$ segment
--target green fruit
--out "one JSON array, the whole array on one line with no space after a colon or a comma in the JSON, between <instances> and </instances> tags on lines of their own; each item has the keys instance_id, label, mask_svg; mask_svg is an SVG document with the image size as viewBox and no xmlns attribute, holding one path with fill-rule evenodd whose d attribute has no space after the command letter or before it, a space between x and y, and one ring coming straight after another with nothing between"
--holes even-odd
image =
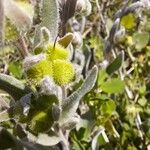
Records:
<instances>
[{"instance_id":1,"label":"green fruit","mask_svg":"<svg viewBox=\"0 0 150 150\"><path fill-rule=\"evenodd\" d=\"M51 127L53 123L53 119L51 117L50 119L46 112L40 112L36 114L33 118L31 122L30 129L34 131L33 132L37 133L42 132L48 131L47 130Z\"/></svg>"},{"instance_id":2,"label":"green fruit","mask_svg":"<svg viewBox=\"0 0 150 150\"><path fill-rule=\"evenodd\" d=\"M54 47L54 44L49 44L47 47L47 53L46 51L47 55L47 59L50 61L56 60L59 59L64 60L68 60L69 56L69 51L61 46L62 45L56 44Z\"/></svg>"},{"instance_id":3,"label":"green fruit","mask_svg":"<svg viewBox=\"0 0 150 150\"><path fill-rule=\"evenodd\" d=\"M46 60L43 60L34 65L29 69L27 71L27 76L31 81L38 82L43 78L46 76L52 76L53 73L52 68L52 63Z\"/></svg>"},{"instance_id":4,"label":"green fruit","mask_svg":"<svg viewBox=\"0 0 150 150\"><path fill-rule=\"evenodd\" d=\"M56 84L61 85L65 85L69 83L73 80L75 73L75 72L74 68L72 64L66 61L62 60L55 60L53 63L53 74L54 82L55 80Z\"/></svg>"}]
</instances>

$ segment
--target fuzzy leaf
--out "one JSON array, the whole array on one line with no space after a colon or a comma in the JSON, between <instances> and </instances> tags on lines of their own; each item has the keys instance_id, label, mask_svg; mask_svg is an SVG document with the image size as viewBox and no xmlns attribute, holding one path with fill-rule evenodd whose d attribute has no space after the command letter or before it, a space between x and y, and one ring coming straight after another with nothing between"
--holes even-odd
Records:
<instances>
[{"instance_id":1,"label":"fuzzy leaf","mask_svg":"<svg viewBox=\"0 0 150 150\"><path fill-rule=\"evenodd\" d=\"M94 66L91 71L87 78L85 80L81 87L76 91L69 96L66 100L62 101L63 102L62 105L62 112L60 117L60 121L61 123L65 123L67 121L73 116L74 116L75 113L78 107L80 101L83 96L92 89L96 81L97 77L98 70L97 66Z\"/></svg>"},{"instance_id":2,"label":"fuzzy leaf","mask_svg":"<svg viewBox=\"0 0 150 150\"><path fill-rule=\"evenodd\" d=\"M30 101L31 103L31 98L32 94L30 93L28 94L27 94L24 96L12 106L6 110L5 110L1 112L0 113L0 122L8 121L9 120L17 116L19 116L23 114L25 115L26 113L27 110L28 112Z\"/></svg>"},{"instance_id":3,"label":"fuzzy leaf","mask_svg":"<svg viewBox=\"0 0 150 150\"><path fill-rule=\"evenodd\" d=\"M0 122L6 121L10 119L9 116L9 112L8 114L7 110L3 110L5 111L0 112Z\"/></svg>"},{"instance_id":4,"label":"fuzzy leaf","mask_svg":"<svg viewBox=\"0 0 150 150\"><path fill-rule=\"evenodd\" d=\"M16 142L18 141L5 129L0 127L0 148L1 150L10 148L11 147L15 147L19 149L20 148L22 148L18 145L20 144Z\"/></svg>"},{"instance_id":5,"label":"fuzzy leaf","mask_svg":"<svg viewBox=\"0 0 150 150\"><path fill-rule=\"evenodd\" d=\"M42 22L41 27L43 26L49 29L50 33L51 39L53 42L56 38L58 33L58 26L59 16L58 1L56 0L44 0L43 3L42 18Z\"/></svg>"},{"instance_id":6,"label":"fuzzy leaf","mask_svg":"<svg viewBox=\"0 0 150 150\"><path fill-rule=\"evenodd\" d=\"M6 129L2 128L0 128L0 149L2 150L10 148L14 148L15 149L20 150L24 148L25 148L29 150L44 150L57 149L57 147L49 147L38 144L32 143L34 142L29 142L21 140L18 139L9 133Z\"/></svg>"},{"instance_id":7,"label":"fuzzy leaf","mask_svg":"<svg viewBox=\"0 0 150 150\"><path fill-rule=\"evenodd\" d=\"M101 136L102 134L103 138L105 138L104 140L105 140L105 142L107 142L107 135L106 136L105 129L104 128L99 128L95 134L95 136L93 137L93 139L92 139L92 143L91 143L92 150L94 150L97 149L98 146L98 138L99 138L99 136ZM105 136L105 137L104 137Z\"/></svg>"},{"instance_id":8,"label":"fuzzy leaf","mask_svg":"<svg viewBox=\"0 0 150 150\"><path fill-rule=\"evenodd\" d=\"M6 0L8 1L4 1L5 7L5 14L15 25L15 26L21 30L28 30L29 28L30 26L31 28L32 21L31 16L24 11L15 1L11 0Z\"/></svg>"},{"instance_id":9,"label":"fuzzy leaf","mask_svg":"<svg viewBox=\"0 0 150 150\"><path fill-rule=\"evenodd\" d=\"M3 74L0 74L0 89L4 90L5 91L11 95L15 100L19 100L22 96L32 91L22 83L22 82L11 76Z\"/></svg>"},{"instance_id":10,"label":"fuzzy leaf","mask_svg":"<svg viewBox=\"0 0 150 150\"><path fill-rule=\"evenodd\" d=\"M61 141L60 137L57 137L59 136L55 133L53 132L52 131L50 135L46 134L39 134L37 141L38 144L41 144L47 146L55 145Z\"/></svg>"},{"instance_id":11,"label":"fuzzy leaf","mask_svg":"<svg viewBox=\"0 0 150 150\"><path fill-rule=\"evenodd\" d=\"M122 51L115 59L107 68L106 71L108 74L111 74L118 70L122 65L124 58L124 52Z\"/></svg>"}]
</instances>

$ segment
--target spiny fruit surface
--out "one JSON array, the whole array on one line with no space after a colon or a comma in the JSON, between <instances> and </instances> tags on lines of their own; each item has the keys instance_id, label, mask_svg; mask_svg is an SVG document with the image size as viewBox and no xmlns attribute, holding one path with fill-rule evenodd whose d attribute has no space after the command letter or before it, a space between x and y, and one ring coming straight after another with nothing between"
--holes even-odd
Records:
<instances>
[{"instance_id":1,"label":"spiny fruit surface","mask_svg":"<svg viewBox=\"0 0 150 150\"><path fill-rule=\"evenodd\" d=\"M72 64L64 60L55 60L53 63L53 74L54 82L55 80L56 84L61 85L65 85L72 81L74 77L75 73L74 68Z\"/></svg>"},{"instance_id":2,"label":"spiny fruit surface","mask_svg":"<svg viewBox=\"0 0 150 150\"><path fill-rule=\"evenodd\" d=\"M31 122L30 129L31 127L31 131L32 130L36 133L43 132L47 131L52 126L53 122L52 117L49 117L46 112L40 112L36 114L33 118Z\"/></svg>"},{"instance_id":3,"label":"spiny fruit surface","mask_svg":"<svg viewBox=\"0 0 150 150\"><path fill-rule=\"evenodd\" d=\"M50 61L53 61L58 59L63 60L68 60L69 56L69 51L66 50L68 49L63 48L60 44L56 44L54 47L54 44L49 44L47 47L47 52L46 50L47 55L47 59Z\"/></svg>"},{"instance_id":4,"label":"spiny fruit surface","mask_svg":"<svg viewBox=\"0 0 150 150\"><path fill-rule=\"evenodd\" d=\"M27 77L32 81L37 82L41 80L44 76L49 75L47 76L52 76L53 72L52 67L52 63L46 60L43 60L34 65L28 70L27 71Z\"/></svg>"}]
</instances>

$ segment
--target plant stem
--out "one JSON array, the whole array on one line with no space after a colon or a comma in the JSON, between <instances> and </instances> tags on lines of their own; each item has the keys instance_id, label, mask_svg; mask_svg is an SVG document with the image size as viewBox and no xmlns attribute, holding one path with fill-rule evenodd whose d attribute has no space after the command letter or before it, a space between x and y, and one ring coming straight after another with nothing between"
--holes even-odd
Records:
<instances>
[{"instance_id":1,"label":"plant stem","mask_svg":"<svg viewBox=\"0 0 150 150\"><path fill-rule=\"evenodd\" d=\"M27 45L24 37L20 35L20 36L17 41L16 46L19 50L23 58L26 58L24 57L29 56L28 46Z\"/></svg>"},{"instance_id":2,"label":"plant stem","mask_svg":"<svg viewBox=\"0 0 150 150\"><path fill-rule=\"evenodd\" d=\"M5 19L4 14L4 0L0 0L0 46L1 48L4 44L4 17Z\"/></svg>"},{"instance_id":3,"label":"plant stem","mask_svg":"<svg viewBox=\"0 0 150 150\"><path fill-rule=\"evenodd\" d=\"M0 109L8 109L9 107L9 106L6 102L1 96L0 99Z\"/></svg>"},{"instance_id":4,"label":"plant stem","mask_svg":"<svg viewBox=\"0 0 150 150\"><path fill-rule=\"evenodd\" d=\"M67 140L61 129L59 129L59 135L62 141L61 143L62 143L63 150L70 150L69 145L68 138Z\"/></svg>"}]
</instances>

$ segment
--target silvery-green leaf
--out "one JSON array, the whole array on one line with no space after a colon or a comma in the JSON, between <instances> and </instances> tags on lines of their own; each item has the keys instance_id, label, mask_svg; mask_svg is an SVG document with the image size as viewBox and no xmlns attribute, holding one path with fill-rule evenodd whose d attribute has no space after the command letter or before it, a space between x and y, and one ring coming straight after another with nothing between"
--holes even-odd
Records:
<instances>
[{"instance_id":1,"label":"silvery-green leaf","mask_svg":"<svg viewBox=\"0 0 150 150\"><path fill-rule=\"evenodd\" d=\"M58 1L56 0L43 0L42 18L41 28L42 26L43 28L43 26L49 29L52 42L53 40L54 42L58 34L58 30L59 14Z\"/></svg>"},{"instance_id":2,"label":"silvery-green leaf","mask_svg":"<svg viewBox=\"0 0 150 150\"><path fill-rule=\"evenodd\" d=\"M50 147L46 146L32 142L24 141L25 140L20 140L18 139L5 129L0 127L0 149L2 150L12 148L19 150L21 150L25 148L28 150L50 150L57 149L55 150L59 149L55 146L51 146L53 147L49 146Z\"/></svg>"},{"instance_id":3,"label":"silvery-green leaf","mask_svg":"<svg viewBox=\"0 0 150 150\"><path fill-rule=\"evenodd\" d=\"M103 138L106 143L110 142L109 141L109 140L105 132L105 129L103 128L99 128L96 132L96 133L92 141L92 150L100 149L99 148L99 146L98 139L101 134Z\"/></svg>"},{"instance_id":4,"label":"silvery-green leaf","mask_svg":"<svg viewBox=\"0 0 150 150\"><path fill-rule=\"evenodd\" d=\"M17 139L13 136L5 129L1 127L0 128L0 148L1 150L10 148L15 147L17 148L15 149L22 149L22 145L18 142L17 143Z\"/></svg>"},{"instance_id":5,"label":"silvery-green leaf","mask_svg":"<svg viewBox=\"0 0 150 150\"><path fill-rule=\"evenodd\" d=\"M15 100L19 100L21 97L30 92L32 91L22 83L22 82L11 76L4 74L1 73L0 76L0 89L5 91L12 96Z\"/></svg>"},{"instance_id":6,"label":"silvery-green leaf","mask_svg":"<svg viewBox=\"0 0 150 150\"><path fill-rule=\"evenodd\" d=\"M0 2L0 15L1 13L0 18L0 51L2 46L3 48L4 42L4 25L5 21L4 10L4 1L2 0Z\"/></svg>"},{"instance_id":7,"label":"silvery-green leaf","mask_svg":"<svg viewBox=\"0 0 150 150\"><path fill-rule=\"evenodd\" d=\"M58 100L61 101L62 99L62 90L60 86L56 85L52 78L47 76L46 77L42 79L40 86L41 88L40 89L40 93L42 93L44 95L53 95L53 94L57 96Z\"/></svg>"},{"instance_id":8,"label":"silvery-green leaf","mask_svg":"<svg viewBox=\"0 0 150 150\"><path fill-rule=\"evenodd\" d=\"M60 116L61 111L58 105L53 105L52 108L52 116L54 120L54 121L58 121Z\"/></svg>"},{"instance_id":9,"label":"silvery-green leaf","mask_svg":"<svg viewBox=\"0 0 150 150\"><path fill-rule=\"evenodd\" d=\"M36 142L39 144L41 144L45 146L50 146L55 145L61 141L60 137L58 137L54 132L52 133L50 134L52 135L44 134L39 134Z\"/></svg>"},{"instance_id":10,"label":"silvery-green leaf","mask_svg":"<svg viewBox=\"0 0 150 150\"><path fill-rule=\"evenodd\" d=\"M4 0L5 15L15 24L17 28L19 28L21 30L28 30L29 28L30 26L31 28L32 20L30 15L29 17L29 13L28 15L14 0Z\"/></svg>"},{"instance_id":11,"label":"silvery-green leaf","mask_svg":"<svg viewBox=\"0 0 150 150\"><path fill-rule=\"evenodd\" d=\"M8 121L10 119L9 114L7 110L3 110L5 111L0 112L0 122Z\"/></svg>"},{"instance_id":12,"label":"silvery-green leaf","mask_svg":"<svg viewBox=\"0 0 150 150\"><path fill-rule=\"evenodd\" d=\"M125 39L125 28L123 27L121 28L117 31L116 32L114 36L114 40L113 38L114 42L115 43L117 43L115 44L123 42Z\"/></svg>"},{"instance_id":13,"label":"silvery-green leaf","mask_svg":"<svg viewBox=\"0 0 150 150\"><path fill-rule=\"evenodd\" d=\"M102 128L103 129L98 129L97 133L96 131L94 138L93 136L92 144L91 147L92 145L92 150L96 150L98 146L98 142L97 141L99 136L102 132L104 129Z\"/></svg>"},{"instance_id":14,"label":"silvery-green leaf","mask_svg":"<svg viewBox=\"0 0 150 150\"><path fill-rule=\"evenodd\" d=\"M22 114L27 115L28 113L29 107L30 109L31 96L32 94L30 93L28 94L27 94L24 96L12 106L6 110L5 110L1 112L0 113L0 122L8 121L9 120L13 118L14 117L22 115Z\"/></svg>"},{"instance_id":15,"label":"silvery-green leaf","mask_svg":"<svg viewBox=\"0 0 150 150\"><path fill-rule=\"evenodd\" d=\"M66 122L60 127L65 130L70 130L74 128L79 122L80 120L79 116L74 116Z\"/></svg>"},{"instance_id":16,"label":"silvery-green leaf","mask_svg":"<svg viewBox=\"0 0 150 150\"><path fill-rule=\"evenodd\" d=\"M26 57L23 61L23 67L25 71L26 71L32 67L32 66L36 64L42 60L46 59L46 56L43 54L37 54L39 55L30 56Z\"/></svg>"},{"instance_id":17,"label":"silvery-green leaf","mask_svg":"<svg viewBox=\"0 0 150 150\"><path fill-rule=\"evenodd\" d=\"M50 32L46 27L42 27L41 30L41 34L42 40L41 38L42 41L41 42L45 43L50 41Z\"/></svg>"},{"instance_id":18,"label":"silvery-green leaf","mask_svg":"<svg viewBox=\"0 0 150 150\"><path fill-rule=\"evenodd\" d=\"M91 71L89 75L87 77L84 82L79 89L70 95L69 97L62 101L62 111L59 122L62 124L69 120L72 116L74 116L75 113L78 107L80 101L83 96L92 89L96 81L97 77L98 70L97 66L94 66Z\"/></svg>"}]
</instances>

